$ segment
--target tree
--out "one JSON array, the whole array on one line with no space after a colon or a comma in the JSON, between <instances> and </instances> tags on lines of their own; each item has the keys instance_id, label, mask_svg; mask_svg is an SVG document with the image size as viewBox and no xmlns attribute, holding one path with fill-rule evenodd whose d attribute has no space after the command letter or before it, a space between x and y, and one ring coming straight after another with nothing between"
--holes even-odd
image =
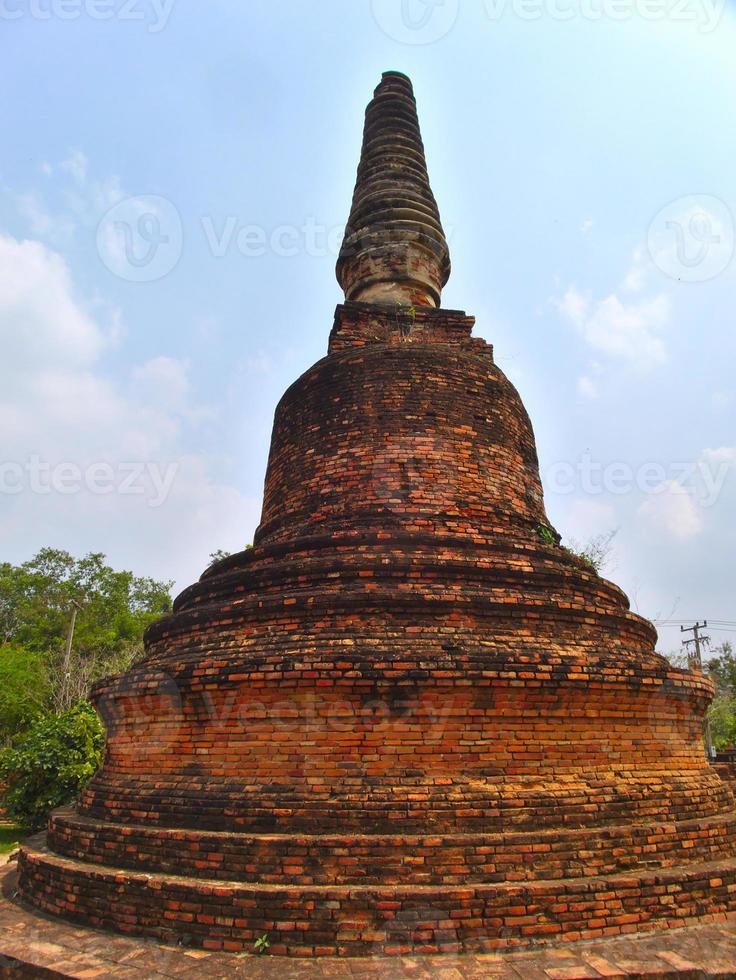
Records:
<instances>
[{"instance_id":1,"label":"tree","mask_svg":"<svg viewBox=\"0 0 736 980\"><path fill-rule=\"evenodd\" d=\"M171 583L135 576L129 571L116 571L105 563L105 555L96 552L77 560L65 551L45 548L29 561L17 566L7 563L0 564L0 638L15 649L25 650L31 664L42 663L52 703L59 710L64 710L87 695L90 685L101 677L127 669L142 653L143 634L148 625L171 610ZM64 654L72 613L77 608L70 659L66 665Z\"/></svg>"},{"instance_id":2,"label":"tree","mask_svg":"<svg viewBox=\"0 0 736 980\"><path fill-rule=\"evenodd\" d=\"M716 695L708 713L713 743L717 749L724 749L736 745L736 658L734 657L732 644L726 641L713 650L717 655L704 662L705 669L716 685Z\"/></svg>"},{"instance_id":3,"label":"tree","mask_svg":"<svg viewBox=\"0 0 736 980\"><path fill-rule=\"evenodd\" d=\"M49 702L50 686L43 657L37 653L31 653L20 647L6 644L0 647L0 745L8 743L13 735L26 729L39 717L44 713Z\"/></svg>"},{"instance_id":4,"label":"tree","mask_svg":"<svg viewBox=\"0 0 736 980\"><path fill-rule=\"evenodd\" d=\"M718 751L736 745L736 659L733 655L732 645L727 641L714 649L718 656L703 662L703 669L714 681L716 688L715 697L708 710L707 717L712 743ZM680 650L665 655L674 667L683 670L691 670L688 654Z\"/></svg>"},{"instance_id":5,"label":"tree","mask_svg":"<svg viewBox=\"0 0 736 980\"><path fill-rule=\"evenodd\" d=\"M713 649L717 656L709 658L705 664L706 669L714 681L719 692L736 698L736 658L734 657L732 644L726 640L719 646Z\"/></svg>"},{"instance_id":6,"label":"tree","mask_svg":"<svg viewBox=\"0 0 736 980\"><path fill-rule=\"evenodd\" d=\"M736 743L736 704L731 696L724 694L717 694L709 708L707 717L710 724L711 738L716 749L721 750L731 747Z\"/></svg>"}]
</instances>

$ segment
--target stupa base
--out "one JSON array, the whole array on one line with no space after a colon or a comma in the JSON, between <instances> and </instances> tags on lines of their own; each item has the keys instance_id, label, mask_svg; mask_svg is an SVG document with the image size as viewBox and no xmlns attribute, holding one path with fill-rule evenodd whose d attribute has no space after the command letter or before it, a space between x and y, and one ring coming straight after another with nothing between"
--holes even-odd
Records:
<instances>
[{"instance_id":1,"label":"stupa base","mask_svg":"<svg viewBox=\"0 0 736 980\"><path fill-rule=\"evenodd\" d=\"M409 956L376 955L356 959L310 958L299 961L299 976L306 980L344 977L394 980L402 976L446 977L449 973L463 980L480 976L503 979L538 976L575 978L610 977L732 977L736 960L736 914L712 916L708 923L652 930L647 933L506 952L422 955L418 944ZM112 934L47 916L15 899L16 873L12 865L0 872L0 978L43 977L51 980L97 976L117 980L127 980L144 975L154 979L173 976L283 979L285 964L282 956L241 955L163 944L150 939Z\"/></svg>"},{"instance_id":2,"label":"stupa base","mask_svg":"<svg viewBox=\"0 0 736 980\"><path fill-rule=\"evenodd\" d=\"M409 837L362 835L335 837L224 834L117 827L62 812L51 820L52 851L41 836L26 844L19 859L19 894L44 912L87 925L210 950L252 951L258 938L267 936L272 954L303 956L356 956L398 954L480 953L547 943L558 944L692 924L736 910L736 814L671 823L513 834L419 836Z\"/></svg>"}]
</instances>

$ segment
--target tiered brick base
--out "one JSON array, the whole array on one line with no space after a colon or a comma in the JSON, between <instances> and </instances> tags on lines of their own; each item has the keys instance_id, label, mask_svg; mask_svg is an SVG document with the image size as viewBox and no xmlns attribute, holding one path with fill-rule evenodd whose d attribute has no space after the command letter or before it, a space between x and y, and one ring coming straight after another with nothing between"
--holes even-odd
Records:
<instances>
[{"instance_id":1,"label":"tiered brick base","mask_svg":"<svg viewBox=\"0 0 736 980\"><path fill-rule=\"evenodd\" d=\"M420 885L452 885L598 877L644 867L648 870L715 861L736 853L736 814L669 824L642 824L531 833L424 835L359 835L245 834L191 831L116 825L81 817L72 812L59 811L52 817L48 841L54 852L71 859L128 869L261 884L305 885L402 884L409 878Z\"/></svg>"},{"instance_id":2,"label":"tiered brick base","mask_svg":"<svg viewBox=\"0 0 736 980\"><path fill-rule=\"evenodd\" d=\"M585 941L474 953L462 952L439 955L371 955L361 958L303 957L297 967L278 956L234 955L227 952L158 942L154 939L132 935L117 935L56 917L56 921L14 899L16 874L0 867L0 978L47 977L52 980L99 977L108 980L168 979L176 977L278 980L296 975L305 980L343 979L394 980L399 977L420 976L426 980L433 978L516 980L535 978L653 977L686 980L707 977L733 978L736 959L736 913L723 914L690 927L661 928Z\"/></svg>"},{"instance_id":3,"label":"tiered brick base","mask_svg":"<svg viewBox=\"0 0 736 980\"><path fill-rule=\"evenodd\" d=\"M289 885L253 884L126 871L105 866L94 870L89 864L51 854L40 844L24 849L21 868L26 890L31 886L38 908L92 925L223 950L252 950L257 937L268 934L273 954L362 955L368 953L486 951L547 941L564 942L693 923L736 908L736 858L604 877L514 883L450 885ZM358 838L353 842L359 850L371 844Z\"/></svg>"},{"instance_id":4,"label":"tiered brick base","mask_svg":"<svg viewBox=\"0 0 736 980\"><path fill-rule=\"evenodd\" d=\"M545 515L531 425L515 390L495 366L489 346L469 336L473 320L453 311L417 309L409 325L386 308L352 303L339 309L328 355L289 389L277 409L261 525L254 549L220 562L178 598L175 614L149 630L145 663L130 674L99 685L94 696L110 733L105 766L80 800L78 812L54 815L46 846L28 846L21 859L20 892L38 907L93 924L223 949L247 949L268 933L273 952L358 954L392 949L463 950L606 935L698 919L736 908L733 792L704 759L701 722L713 688L702 675L672 669L655 651L652 626L630 612L624 593L558 545Z\"/></svg>"}]
</instances>

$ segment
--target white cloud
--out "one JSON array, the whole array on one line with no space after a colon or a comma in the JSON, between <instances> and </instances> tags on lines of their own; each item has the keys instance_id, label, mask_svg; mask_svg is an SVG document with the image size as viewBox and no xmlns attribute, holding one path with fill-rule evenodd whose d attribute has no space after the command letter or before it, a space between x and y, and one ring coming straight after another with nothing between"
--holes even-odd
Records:
<instances>
[{"instance_id":1,"label":"white cloud","mask_svg":"<svg viewBox=\"0 0 736 980\"><path fill-rule=\"evenodd\" d=\"M79 185L79 189L67 188L64 193L63 198L69 211L81 222L92 225L97 223L102 216L113 206L126 196L118 177L114 175L103 179L97 179L83 182Z\"/></svg>"},{"instance_id":2,"label":"white cloud","mask_svg":"<svg viewBox=\"0 0 736 980\"><path fill-rule=\"evenodd\" d=\"M560 299L553 299L552 303L567 321L574 325L589 346L594 350L611 358L626 361L639 369L646 370L665 362L667 354L662 334L670 319L671 309L669 297L663 292L647 298L634 299L631 297L642 294L654 270L651 257L643 246L637 246L632 253L630 265L618 289L602 299L596 300L571 285ZM586 380L579 380L578 389L584 394L592 394L592 382L588 371ZM596 370L600 373L601 365Z\"/></svg>"},{"instance_id":3,"label":"white cloud","mask_svg":"<svg viewBox=\"0 0 736 980\"><path fill-rule=\"evenodd\" d=\"M583 235L587 234L591 231L594 226L594 220L591 218L587 218L581 223L580 230Z\"/></svg>"},{"instance_id":4,"label":"white cloud","mask_svg":"<svg viewBox=\"0 0 736 980\"><path fill-rule=\"evenodd\" d=\"M0 234L0 342L2 346L4 371L11 385L18 372L37 371L44 365L81 365L90 363L99 355L105 343L105 335L74 296L68 268L60 256L37 241L22 241Z\"/></svg>"},{"instance_id":5,"label":"white cloud","mask_svg":"<svg viewBox=\"0 0 736 980\"><path fill-rule=\"evenodd\" d=\"M53 166L48 163L41 164L41 172L48 177L55 175L56 179L48 184L43 199L37 192L16 194L16 205L21 216L26 221L29 234L57 247L68 244L79 226L94 227L107 211L126 196L118 177L114 175L102 179L90 177L89 162L83 151L74 150L68 158ZM53 204L48 203L48 198L54 200Z\"/></svg>"},{"instance_id":6,"label":"white cloud","mask_svg":"<svg viewBox=\"0 0 736 980\"><path fill-rule=\"evenodd\" d=\"M173 409L180 409L185 406L191 387L188 375L189 367L188 363L168 357L161 356L150 360L133 371L133 379L138 391L149 402L168 406Z\"/></svg>"},{"instance_id":7,"label":"white cloud","mask_svg":"<svg viewBox=\"0 0 736 980\"><path fill-rule=\"evenodd\" d=\"M593 398L597 397L598 391L594 381L585 374L578 379L577 385L578 393L587 398Z\"/></svg>"},{"instance_id":8,"label":"white cloud","mask_svg":"<svg viewBox=\"0 0 736 980\"><path fill-rule=\"evenodd\" d=\"M59 164L59 168L63 171L69 173L78 184L82 185L86 182L88 167L88 160L85 154L78 150L72 152L69 158L63 161Z\"/></svg>"},{"instance_id":9,"label":"white cloud","mask_svg":"<svg viewBox=\"0 0 736 980\"><path fill-rule=\"evenodd\" d=\"M37 241L20 241L0 234L0 343L5 354L0 361L0 477L9 465L24 472L21 492L11 492L0 479L0 533L5 557L21 561L43 545L105 551L115 564L168 579L176 568L181 587L201 573L210 552L220 547L235 550L249 542L258 517L259 501L245 496L218 476L219 460L192 448L200 441L199 428L209 410L196 404L188 363L166 356L155 357L113 382L101 368L101 355L110 351L110 333L76 296L70 272L62 257ZM110 494L95 493L87 485L70 494L33 490L27 476L31 459L53 467L70 466L81 472L98 463L115 469L132 465L173 476L169 494L155 507L156 485L148 476L138 482L141 492L125 493L118 483Z\"/></svg>"},{"instance_id":10,"label":"white cloud","mask_svg":"<svg viewBox=\"0 0 736 980\"><path fill-rule=\"evenodd\" d=\"M571 286L557 305L559 310L578 330L590 347L601 353L626 360L641 368L648 368L666 360L666 351L660 333L669 320L670 306L667 296L660 295L651 300L638 303L624 303L615 292L599 302L592 302Z\"/></svg>"},{"instance_id":11,"label":"white cloud","mask_svg":"<svg viewBox=\"0 0 736 980\"><path fill-rule=\"evenodd\" d=\"M579 327L583 325L587 317L590 303L588 299L584 296L574 287L570 287L566 292L561 300L556 303L558 310L574 324Z\"/></svg>"},{"instance_id":12,"label":"white cloud","mask_svg":"<svg viewBox=\"0 0 736 980\"><path fill-rule=\"evenodd\" d=\"M645 251L642 246L638 246L634 251L630 267L626 274L622 283L622 289L626 291L636 293L641 292L652 269L651 261L647 261Z\"/></svg>"},{"instance_id":13,"label":"white cloud","mask_svg":"<svg viewBox=\"0 0 736 980\"><path fill-rule=\"evenodd\" d=\"M638 515L658 530L663 531L679 541L686 541L695 537L702 531L704 524L702 514L698 507L693 493L682 486L675 480L664 481L656 493L648 496L638 509Z\"/></svg>"},{"instance_id":14,"label":"white cloud","mask_svg":"<svg viewBox=\"0 0 736 980\"><path fill-rule=\"evenodd\" d=\"M75 223L63 214L52 214L35 194L29 193L18 196L16 202L19 213L26 223L30 234L53 244L67 243L71 238L75 229Z\"/></svg>"},{"instance_id":15,"label":"white cloud","mask_svg":"<svg viewBox=\"0 0 736 980\"><path fill-rule=\"evenodd\" d=\"M727 409L733 404L734 398L733 392L720 390L713 393L712 400L713 405L719 412Z\"/></svg>"}]
</instances>

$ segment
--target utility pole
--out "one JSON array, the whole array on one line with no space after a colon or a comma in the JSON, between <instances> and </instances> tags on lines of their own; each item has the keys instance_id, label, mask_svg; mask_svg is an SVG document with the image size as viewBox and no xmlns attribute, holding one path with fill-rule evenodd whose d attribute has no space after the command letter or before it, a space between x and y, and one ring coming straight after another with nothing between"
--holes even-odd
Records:
<instances>
[{"instance_id":1,"label":"utility pole","mask_svg":"<svg viewBox=\"0 0 736 980\"><path fill-rule=\"evenodd\" d=\"M702 623L697 622L694 626L688 628L680 627L682 633L693 632L694 635L692 639L684 640L681 642L686 646L688 654L688 661L690 669L702 670L702 665L701 644L705 645L710 641L710 637L700 635L700 630L707 627L707 620ZM690 644L694 645L694 653L691 653Z\"/></svg>"},{"instance_id":2,"label":"utility pole","mask_svg":"<svg viewBox=\"0 0 736 980\"><path fill-rule=\"evenodd\" d=\"M682 633L693 632L693 638L682 641L687 650L689 669L702 671L702 662L701 645L705 645L710 642L710 637L701 635L699 631L707 627L707 620L702 623L697 622L690 628L680 627ZM704 734L707 758L711 760L715 759L715 750L713 746L709 719L706 717Z\"/></svg>"},{"instance_id":3,"label":"utility pole","mask_svg":"<svg viewBox=\"0 0 736 980\"><path fill-rule=\"evenodd\" d=\"M82 608L80 603L76 599L72 599L72 607L71 616L67 634L62 670L61 710L65 710L71 706L67 702L69 694L70 666L73 638L78 611Z\"/></svg>"}]
</instances>

